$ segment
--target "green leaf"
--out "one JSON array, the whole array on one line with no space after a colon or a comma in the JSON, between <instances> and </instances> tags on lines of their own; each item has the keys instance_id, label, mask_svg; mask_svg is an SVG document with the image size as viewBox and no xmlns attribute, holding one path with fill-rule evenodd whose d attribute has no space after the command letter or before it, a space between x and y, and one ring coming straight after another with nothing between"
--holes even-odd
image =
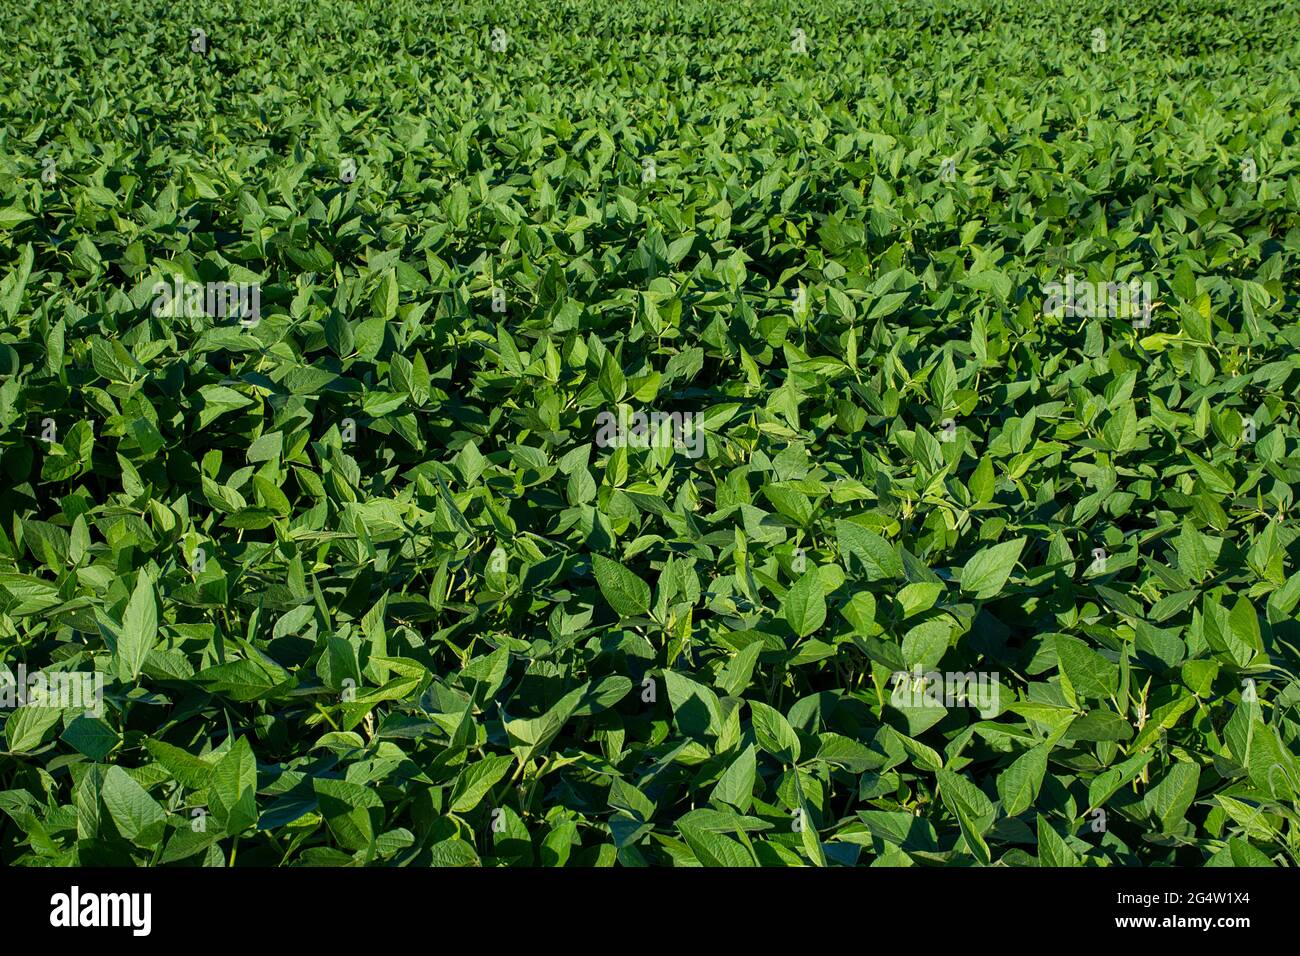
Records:
<instances>
[{"instance_id":1,"label":"green leaf","mask_svg":"<svg viewBox=\"0 0 1300 956\"><path fill-rule=\"evenodd\" d=\"M963 567L960 580L962 590L973 595L977 600L987 600L1000 594L1025 546L1026 539L1019 538L983 548L969 559Z\"/></svg>"},{"instance_id":2,"label":"green leaf","mask_svg":"<svg viewBox=\"0 0 1300 956\"><path fill-rule=\"evenodd\" d=\"M1115 695L1118 681L1118 667L1087 646L1083 641L1061 634L1055 634L1054 641L1061 670L1076 693L1088 697L1106 700Z\"/></svg>"},{"instance_id":3,"label":"green leaf","mask_svg":"<svg viewBox=\"0 0 1300 956\"><path fill-rule=\"evenodd\" d=\"M742 812L748 811L753 802L753 791L756 778L756 752L754 746L750 744L728 766L711 792L711 799L729 804Z\"/></svg>"},{"instance_id":4,"label":"green leaf","mask_svg":"<svg viewBox=\"0 0 1300 956\"><path fill-rule=\"evenodd\" d=\"M474 809L487 794L509 771L514 762L509 756L489 756L468 766L459 774L452 795L451 809L456 813L466 813Z\"/></svg>"},{"instance_id":5,"label":"green leaf","mask_svg":"<svg viewBox=\"0 0 1300 956\"><path fill-rule=\"evenodd\" d=\"M797 764L801 750L798 738L788 721L779 711L764 703L756 701L749 701L756 741L762 749L788 764Z\"/></svg>"},{"instance_id":6,"label":"green leaf","mask_svg":"<svg viewBox=\"0 0 1300 956\"><path fill-rule=\"evenodd\" d=\"M851 572L854 568L849 556L858 559L868 581L887 580L902 576L904 570L902 561L893 545L878 534L853 522L838 519L835 524L835 528L839 549L845 557L847 567Z\"/></svg>"},{"instance_id":7,"label":"green leaf","mask_svg":"<svg viewBox=\"0 0 1300 956\"><path fill-rule=\"evenodd\" d=\"M639 617L648 613L651 600L651 591L648 585L622 564L599 555L593 555L592 562L598 585L607 603L622 617Z\"/></svg>"},{"instance_id":8,"label":"green leaf","mask_svg":"<svg viewBox=\"0 0 1300 956\"><path fill-rule=\"evenodd\" d=\"M540 716L535 718L510 720L505 723L505 728L512 744L512 749L521 762L546 749L559 733L565 724L575 712L588 693L590 684L583 684L567 694Z\"/></svg>"},{"instance_id":9,"label":"green leaf","mask_svg":"<svg viewBox=\"0 0 1300 956\"><path fill-rule=\"evenodd\" d=\"M105 774L100 793L103 804L121 836L136 845L147 848L154 847L161 841L165 828L166 815L162 807L120 766L110 766Z\"/></svg>"},{"instance_id":10,"label":"green leaf","mask_svg":"<svg viewBox=\"0 0 1300 956\"><path fill-rule=\"evenodd\" d=\"M1190 762L1175 762L1161 780L1146 792L1143 803L1148 812L1158 820L1164 832L1168 832L1181 821L1195 799L1201 768Z\"/></svg>"},{"instance_id":11,"label":"green leaf","mask_svg":"<svg viewBox=\"0 0 1300 956\"><path fill-rule=\"evenodd\" d=\"M936 773L937 781L943 803L956 818L967 849L981 865L990 865L991 855L983 834L991 824L994 816L994 807L985 794L963 777L949 770L939 769Z\"/></svg>"},{"instance_id":12,"label":"green leaf","mask_svg":"<svg viewBox=\"0 0 1300 956\"><path fill-rule=\"evenodd\" d=\"M212 779L213 765L211 758L202 759L163 741L147 737L143 742L150 755L174 778L186 788L197 790L205 789Z\"/></svg>"},{"instance_id":13,"label":"green leaf","mask_svg":"<svg viewBox=\"0 0 1300 956\"><path fill-rule=\"evenodd\" d=\"M60 720L61 712L60 708L41 705L26 705L18 708L10 713L4 725L7 748L12 753L28 753L40 747Z\"/></svg>"},{"instance_id":14,"label":"green leaf","mask_svg":"<svg viewBox=\"0 0 1300 956\"><path fill-rule=\"evenodd\" d=\"M353 851L368 850L375 839L374 817L378 817L383 806L382 801L373 791L357 783L339 779L313 778L312 783L321 813L333 838L345 849Z\"/></svg>"},{"instance_id":15,"label":"green leaf","mask_svg":"<svg viewBox=\"0 0 1300 956\"><path fill-rule=\"evenodd\" d=\"M1275 865L1266 855L1244 840L1232 836L1220 851L1204 864L1208 867L1274 867Z\"/></svg>"},{"instance_id":16,"label":"green leaf","mask_svg":"<svg viewBox=\"0 0 1300 956\"><path fill-rule=\"evenodd\" d=\"M904 636L902 643L903 660L908 670L919 668L924 672L936 666L947 651L952 633L952 627L945 619L935 618L923 622L910 629Z\"/></svg>"},{"instance_id":17,"label":"green leaf","mask_svg":"<svg viewBox=\"0 0 1300 956\"><path fill-rule=\"evenodd\" d=\"M675 723L679 731L692 738L701 739L707 735L715 736L721 732L722 722L720 705L716 694L706 686L680 673L670 670L663 672Z\"/></svg>"},{"instance_id":18,"label":"green leaf","mask_svg":"<svg viewBox=\"0 0 1300 956\"><path fill-rule=\"evenodd\" d=\"M145 661L157 638L158 628L157 601L154 585L143 571L137 575L135 587L124 612L117 647L118 674L125 680L136 680L142 671Z\"/></svg>"},{"instance_id":19,"label":"green leaf","mask_svg":"<svg viewBox=\"0 0 1300 956\"><path fill-rule=\"evenodd\" d=\"M805 637L815 632L826 620L826 605L820 576L816 569L812 567L788 590L783 603L783 612L786 620L798 637Z\"/></svg>"},{"instance_id":20,"label":"green leaf","mask_svg":"<svg viewBox=\"0 0 1300 956\"><path fill-rule=\"evenodd\" d=\"M744 846L735 840L716 832L693 826L684 826L679 829L695 858L705 867L749 867L754 865L754 861Z\"/></svg>"},{"instance_id":21,"label":"green leaf","mask_svg":"<svg viewBox=\"0 0 1300 956\"><path fill-rule=\"evenodd\" d=\"M229 835L237 835L257 821L256 793L257 775L255 756L246 738L240 738L222 758L214 765L208 790L209 808L217 822L221 824Z\"/></svg>"},{"instance_id":22,"label":"green leaf","mask_svg":"<svg viewBox=\"0 0 1300 956\"><path fill-rule=\"evenodd\" d=\"M1126 452L1135 447L1138 434L1138 421L1136 407L1133 402L1125 402L1114 412L1103 430L1103 436L1111 449L1116 452Z\"/></svg>"},{"instance_id":23,"label":"green leaf","mask_svg":"<svg viewBox=\"0 0 1300 956\"><path fill-rule=\"evenodd\" d=\"M1079 858L1062 836L1056 832L1043 815L1039 814L1037 818L1037 827L1039 859L1042 866L1058 868L1065 867L1077 867L1081 865Z\"/></svg>"},{"instance_id":24,"label":"green leaf","mask_svg":"<svg viewBox=\"0 0 1300 956\"><path fill-rule=\"evenodd\" d=\"M119 735L104 719L81 715L70 722L62 734L62 740L92 760L103 761L119 742Z\"/></svg>"},{"instance_id":25,"label":"green leaf","mask_svg":"<svg viewBox=\"0 0 1300 956\"><path fill-rule=\"evenodd\" d=\"M1006 816L1016 816L1028 809L1037 797L1046 772L1050 744L1044 743L1031 748L1017 758L997 777L997 788Z\"/></svg>"},{"instance_id":26,"label":"green leaf","mask_svg":"<svg viewBox=\"0 0 1300 956\"><path fill-rule=\"evenodd\" d=\"M278 431L262 435L253 441L248 450L246 457L247 461L251 463L275 460L281 456L283 443L283 434Z\"/></svg>"}]
</instances>

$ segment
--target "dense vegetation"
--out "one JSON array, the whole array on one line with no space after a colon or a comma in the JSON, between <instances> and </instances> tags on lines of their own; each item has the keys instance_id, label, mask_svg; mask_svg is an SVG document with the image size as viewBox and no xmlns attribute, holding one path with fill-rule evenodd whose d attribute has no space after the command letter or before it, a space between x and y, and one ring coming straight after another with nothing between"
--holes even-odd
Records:
<instances>
[{"instance_id":1,"label":"dense vegetation","mask_svg":"<svg viewBox=\"0 0 1300 956\"><path fill-rule=\"evenodd\" d=\"M898 3L686 0L418 2L0 2L0 471L0 659L18 687L35 672L101 674L103 706L91 712L36 697L6 711L0 769L0 859L19 864L1294 865L1300 846L1300 524L1300 322L1299 8L1284 0ZM1150 284L1149 309L1044 308L1049 283ZM226 283L257 294L260 312L235 318L185 293ZM676 413L659 428L597 441L599 417L640 414Z\"/></svg>"}]
</instances>

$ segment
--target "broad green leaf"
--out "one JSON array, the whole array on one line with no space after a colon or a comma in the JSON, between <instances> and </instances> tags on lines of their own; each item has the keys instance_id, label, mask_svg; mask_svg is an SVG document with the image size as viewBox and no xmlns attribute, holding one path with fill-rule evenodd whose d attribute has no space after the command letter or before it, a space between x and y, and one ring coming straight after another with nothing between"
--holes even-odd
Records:
<instances>
[{"instance_id":1,"label":"broad green leaf","mask_svg":"<svg viewBox=\"0 0 1300 956\"><path fill-rule=\"evenodd\" d=\"M134 680L139 677L146 658L157 638L158 628L157 603L154 585L142 571L137 576L135 587L124 612L117 648L118 672L123 679Z\"/></svg>"},{"instance_id":2,"label":"broad green leaf","mask_svg":"<svg viewBox=\"0 0 1300 956\"><path fill-rule=\"evenodd\" d=\"M514 760L505 756L489 756L466 767L457 778L456 784L452 794L451 808L454 813L465 813L477 806L495 784L499 782L510 770Z\"/></svg>"},{"instance_id":3,"label":"broad green leaf","mask_svg":"<svg viewBox=\"0 0 1300 956\"><path fill-rule=\"evenodd\" d=\"M1038 854L1040 865L1055 868L1081 866L1080 858L1069 845L1065 838L1058 833L1041 813L1037 817Z\"/></svg>"},{"instance_id":4,"label":"broad green leaf","mask_svg":"<svg viewBox=\"0 0 1300 956\"><path fill-rule=\"evenodd\" d=\"M855 567L854 558L868 581L892 579L903 575L903 565L894 546L878 534L853 522L841 520L836 522L835 529L839 547L850 571Z\"/></svg>"},{"instance_id":5,"label":"broad green leaf","mask_svg":"<svg viewBox=\"0 0 1300 956\"><path fill-rule=\"evenodd\" d=\"M749 701L755 736L759 746L769 753L779 758L784 764L796 764L800 756L800 744L797 736L787 720L779 711L764 703L756 701Z\"/></svg>"},{"instance_id":6,"label":"broad green leaf","mask_svg":"<svg viewBox=\"0 0 1300 956\"><path fill-rule=\"evenodd\" d=\"M100 792L101 799L119 834L125 839L141 847L155 847L163 836L166 817L163 808L149 795L147 791L119 766L110 766L105 774Z\"/></svg>"},{"instance_id":7,"label":"broad green leaf","mask_svg":"<svg viewBox=\"0 0 1300 956\"><path fill-rule=\"evenodd\" d=\"M813 633L822 626L826 618L826 606L820 576L816 569L810 569L796 582L791 586L784 599L783 606L785 619L798 637L805 637Z\"/></svg>"},{"instance_id":8,"label":"broad green leaf","mask_svg":"<svg viewBox=\"0 0 1300 956\"><path fill-rule=\"evenodd\" d=\"M1050 744L1042 743L1029 749L1014 760L997 778L997 789L1003 805L1003 811L1008 816L1016 816L1028 809L1037 797L1045 775Z\"/></svg>"},{"instance_id":9,"label":"broad green leaf","mask_svg":"<svg viewBox=\"0 0 1300 956\"><path fill-rule=\"evenodd\" d=\"M972 594L976 599L987 600L1000 594L1025 546L1026 539L1019 538L983 548L969 559L962 568L960 581L962 590Z\"/></svg>"},{"instance_id":10,"label":"broad green leaf","mask_svg":"<svg viewBox=\"0 0 1300 956\"><path fill-rule=\"evenodd\" d=\"M756 778L756 756L754 746L750 745L744 749L726 769L711 792L711 799L723 802L735 807L742 812L748 811L752 803L754 786Z\"/></svg>"},{"instance_id":11,"label":"broad green leaf","mask_svg":"<svg viewBox=\"0 0 1300 956\"><path fill-rule=\"evenodd\" d=\"M1173 764L1166 774L1146 792L1143 803L1147 810L1160 824L1163 831L1168 832L1173 826L1181 821L1195 798L1201 769L1195 764L1180 761Z\"/></svg>"},{"instance_id":12,"label":"broad green leaf","mask_svg":"<svg viewBox=\"0 0 1300 956\"><path fill-rule=\"evenodd\" d=\"M223 826L228 834L237 835L257 821L256 791L257 772L254 754L246 738L240 738L223 757L214 764L208 790L209 806L215 819Z\"/></svg>"},{"instance_id":13,"label":"broad green leaf","mask_svg":"<svg viewBox=\"0 0 1300 956\"><path fill-rule=\"evenodd\" d=\"M943 803L956 818L967 849L981 865L990 865L991 854L983 835L991 823L994 815L993 805L982 791L963 777L947 769L941 769L936 772L937 781Z\"/></svg>"},{"instance_id":14,"label":"broad green leaf","mask_svg":"<svg viewBox=\"0 0 1300 956\"><path fill-rule=\"evenodd\" d=\"M37 749L43 744L60 721L62 715L59 708L50 706L34 704L20 707L10 713L5 722L4 727L7 749L15 753L26 753Z\"/></svg>"},{"instance_id":15,"label":"broad green leaf","mask_svg":"<svg viewBox=\"0 0 1300 956\"><path fill-rule=\"evenodd\" d=\"M594 572L602 594L609 605L622 617L636 617L645 615L650 609L651 593L648 585L622 564L599 555L593 555L592 559Z\"/></svg>"}]
</instances>

